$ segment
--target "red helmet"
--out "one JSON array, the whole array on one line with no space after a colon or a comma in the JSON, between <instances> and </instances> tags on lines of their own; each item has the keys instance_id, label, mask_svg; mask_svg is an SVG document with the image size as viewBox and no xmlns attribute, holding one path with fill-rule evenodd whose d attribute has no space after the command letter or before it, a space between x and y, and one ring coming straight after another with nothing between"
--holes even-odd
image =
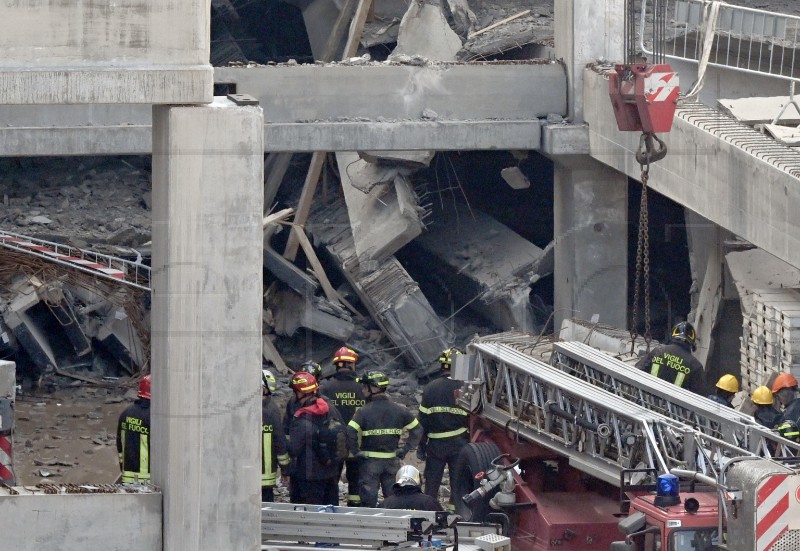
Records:
<instances>
[{"instance_id":1,"label":"red helmet","mask_svg":"<svg viewBox=\"0 0 800 551\"><path fill-rule=\"evenodd\" d=\"M788 388L794 388L798 386L798 382L796 378L789 373L783 373L779 374L773 383L772 388L773 394L777 394L781 389Z\"/></svg>"},{"instance_id":2,"label":"red helmet","mask_svg":"<svg viewBox=\"0 0 800 551\"><path fill-rule=\"evenodd\" d=\"M138 394L139 398L147 399L151 399L151 376L152 375L148 374L141 379L139 383Z\"/></svg>"},{"instance_id":3,"label":"red helmet","mask_svg":"<svg viewBox=\"0 0 800 551\"><path fill-rule=\"evenodd\" d=\"M353 350L345 346L343 346L336 351L333 358L333 364L346 363L351 363L355 364L359 358L358 354Z\"/></svg>"},{"instance_id":4,"label":"red helmet","mask_svg":"<svg viewBox=\"0 0 800 551\"><path fill-rule=\"evenodd\" d=\"M305 372L296 372L292 377L290 381L290 386L294 391L299 393L302 395L307 395L316 392L319 386L315 377L309 373Z\"/></svg>"}]
</instances>

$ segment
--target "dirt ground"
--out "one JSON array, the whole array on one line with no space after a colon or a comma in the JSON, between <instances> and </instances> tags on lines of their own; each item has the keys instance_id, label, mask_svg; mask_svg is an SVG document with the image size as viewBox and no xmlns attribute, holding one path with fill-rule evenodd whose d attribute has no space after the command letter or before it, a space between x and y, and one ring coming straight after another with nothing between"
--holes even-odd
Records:
<instances>
[{"instance_id":1,"label":"dirt ground","mask_svg":"<svg viewBox=\"0 0 800 551\"><path fill-rule=\"evenodd\" d=\"M14 439L14 462L18 485L34 485L44 482L58 484L113 483L119 474L116 447L116 425L119 414L131 402L136 393L124 388L95 388L82 383L51 392L40 391L18 395L16 402L16 423Z\"/></svg>"}]
</instances>

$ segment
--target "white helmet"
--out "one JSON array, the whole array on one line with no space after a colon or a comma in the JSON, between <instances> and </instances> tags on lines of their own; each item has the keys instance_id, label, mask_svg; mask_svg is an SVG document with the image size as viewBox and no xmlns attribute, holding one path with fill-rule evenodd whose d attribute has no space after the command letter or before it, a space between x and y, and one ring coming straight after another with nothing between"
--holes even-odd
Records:
<instances>
[{"instance_id":1,"label":"white helmet","mask_svg":"<svg viewBox=\"0 0 800 551\"><path fill-rule=\"evenodd\" d=\"M404 465L397 471L396 478L395 487L403 487L412 486L419 487L420 483L420 473L418 469L411 465Z\"/></svg>"}]
</instances>

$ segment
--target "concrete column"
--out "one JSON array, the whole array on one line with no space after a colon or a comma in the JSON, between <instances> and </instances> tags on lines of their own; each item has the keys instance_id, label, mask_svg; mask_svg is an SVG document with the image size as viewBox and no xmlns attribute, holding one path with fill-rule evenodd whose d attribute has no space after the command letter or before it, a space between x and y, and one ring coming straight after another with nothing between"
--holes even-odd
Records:
<instances>
[{"instance_id":1,"label":"concrete column","mask_svg":"<svg viewBox=\"0 0 800 551\"><path fill-rule=\"evenodd\" d=\"M554 211L555 253L555 327L560 327L562 319L574 317L588 321L596 313L602 323L622 328L627 328L627 201L627 177L587 157L558 157L554 172L555 188Z\"/></svg>"},{"instance_id":2,"label":"concrete column","mask_svg":"<svg viewBox=\"0 0 800 551\"><path fill-rule=\"evenodd\" d=\"M583 70L587 64L602 58L617 62L624 61L623 33L624 29L624 0L557 0L554 5L555 47L556 57L564 62L567 68L568 86L568 113L571 120L576 123L583 123Z\"/></svg>"},{"instance_id":3,"label":"concrete column","mask_svg":"<svg viewBox=\"0 0 800 551\"><path fill-rule=\"evenodd\" d=\"M153 109L153 270L152 361L153 381L151 467L154 483L162 488L164 497L164 551L236 549L260 550L260 389L262 292L263 112L259 106L237 106L225 98L216 98L212 104L203 106L160 106Z\"/></svg>"}]
</instances>

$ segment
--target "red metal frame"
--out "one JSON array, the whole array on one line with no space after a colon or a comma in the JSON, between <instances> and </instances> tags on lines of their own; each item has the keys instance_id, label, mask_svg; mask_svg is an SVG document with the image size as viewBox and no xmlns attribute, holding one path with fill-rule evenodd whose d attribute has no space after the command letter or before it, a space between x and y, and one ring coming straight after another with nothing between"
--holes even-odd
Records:
<instances>
[{"instance_id":1,"label":"red metal frame","mask_svg":"<svg viewBox=\"0 0 800 551\"><path fill-rule=\"evenodd\" d=\"M617 122L620 131L637 131L649 133L670 132L680 90L678 74L667 64L616 64L613 72L609 73L609 93Z\"/></svg>"}]
</instances>

